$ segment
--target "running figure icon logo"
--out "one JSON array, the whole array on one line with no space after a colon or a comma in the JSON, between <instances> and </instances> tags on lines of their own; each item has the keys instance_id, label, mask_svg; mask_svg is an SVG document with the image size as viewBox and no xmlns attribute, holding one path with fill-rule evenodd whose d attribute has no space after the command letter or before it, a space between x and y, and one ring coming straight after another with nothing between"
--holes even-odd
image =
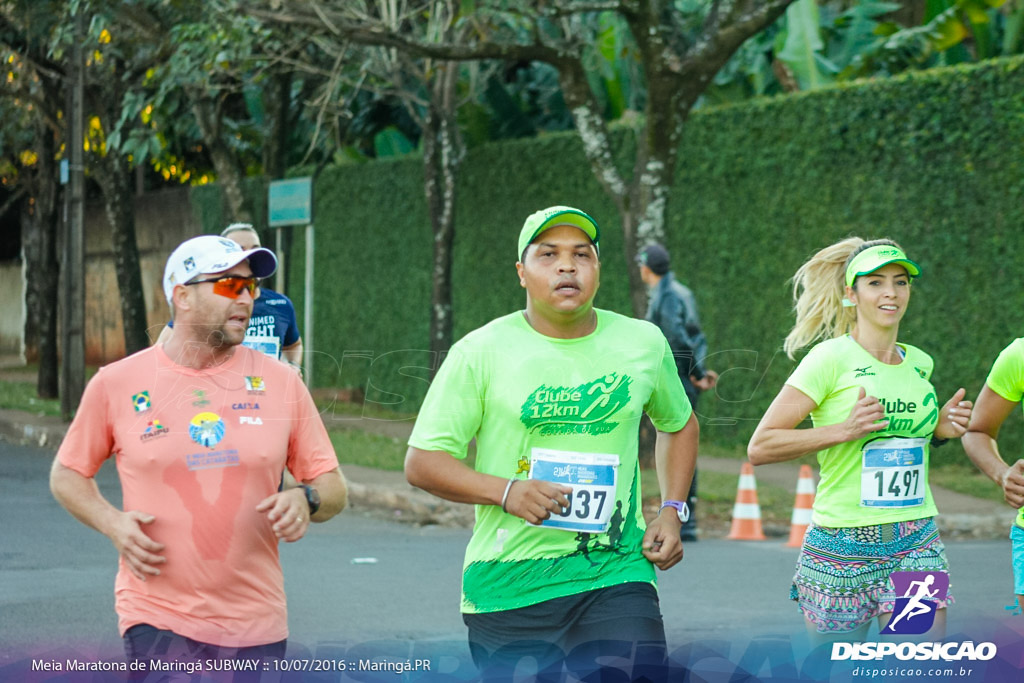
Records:
<instances>
[{"instance_id":1,"label":"running figure icon logo","mask_svg":"<svg viewBox=\"0 0 1024 683\"><path fill-rule=\"evenodd\" d=\"M911 572L893 572L890 576L894 586L896 597L895 604L891 619L881 634L917 635L926 633L933 625L938 602L946 599L949 585L949 575L944 572Z\"/></svg>"}]
</instances>

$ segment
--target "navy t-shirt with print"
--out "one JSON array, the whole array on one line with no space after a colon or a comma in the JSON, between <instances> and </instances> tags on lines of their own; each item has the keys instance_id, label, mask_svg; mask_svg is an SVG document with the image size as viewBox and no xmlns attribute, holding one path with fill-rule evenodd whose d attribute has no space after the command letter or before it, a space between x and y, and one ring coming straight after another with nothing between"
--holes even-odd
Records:
<instances>
[{"instance_id":1,"label":"navy t-shirt with print","mask_svg":"<svg viewBox=\"0 0 1024 683\"><path fill-rule=\"evenodd\" d=\"M244 342L246 346L280 358L281 349L292 345L299 340L300 334L297 325L295 309L290 299L284 295L265 288L261 288L261 295L255 302Z\"/></svg>"}]
</instances>

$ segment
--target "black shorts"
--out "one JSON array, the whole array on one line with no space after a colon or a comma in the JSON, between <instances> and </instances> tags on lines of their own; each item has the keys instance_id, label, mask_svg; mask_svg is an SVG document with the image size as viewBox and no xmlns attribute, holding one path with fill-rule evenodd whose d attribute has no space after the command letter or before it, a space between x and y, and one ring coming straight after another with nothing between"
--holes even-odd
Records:
<instances>
[{"instance_id":1,"label":"black shorts","mask_svg":"<svg viewBox=\"0 0 1024 683\"><path fill-rule=\"evenodd\" d=\"M197 681L203 678L208 666L215 670L207 675L218 681L232 681L236 683L256 683L262 679L259 671L251 672L239 671L232 673L233 668L219 663L224 660L251 660L283 659L288 645L286 640L263 645L236 648L215 645L194 640L168 630L160 629L148 624L137 624L127 629L122 637L128 662L144 661L146 666L132 672L129 681L172 680ZM160 670L148 671L149 663L156 659L166 664L167 676L161 675ZM207 664L207 660L219 660L212 664Z\"/></svg>"},{"instance_id":2,"label":"black shorts","mask_svg":"<svg viewBox=\"0 0 1024 683\"><path fill-rule=\"evenodd\" d=\"M666 646L663 623L656 589L649 583L631 582L546 601L518 609L478 614L464 614L463 619L469 630L469 645L475 663L486 678L502 678L524 660L554 679L564 665L580 677L599 668L597 658L611 658L631 676L649 668L660 669L664 665Z\"/></svg>"}]
</instances>

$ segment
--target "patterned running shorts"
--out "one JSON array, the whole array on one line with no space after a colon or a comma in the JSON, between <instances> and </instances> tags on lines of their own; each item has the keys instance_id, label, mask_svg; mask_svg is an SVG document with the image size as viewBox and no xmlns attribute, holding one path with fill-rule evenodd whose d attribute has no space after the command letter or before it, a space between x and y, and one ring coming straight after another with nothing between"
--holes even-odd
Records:
<instances>
[{"instance_id":1,"label":"patterned running shorts","mask_svg":"<svg viewBox=\"0 0 1024 683\"><path fill-rule=\"evenodd\" d=\"M854 631L880 614L893 612L896 595L889 573L900 571L940 571L948 573L948 561L933 518L861 527L834 528L811 525L806 532L789 597L797 601L800 610L820 633L842 633ZM946 600L937 602L940 609L954 602L951 585Z\"/></svg>"}]
</instances>

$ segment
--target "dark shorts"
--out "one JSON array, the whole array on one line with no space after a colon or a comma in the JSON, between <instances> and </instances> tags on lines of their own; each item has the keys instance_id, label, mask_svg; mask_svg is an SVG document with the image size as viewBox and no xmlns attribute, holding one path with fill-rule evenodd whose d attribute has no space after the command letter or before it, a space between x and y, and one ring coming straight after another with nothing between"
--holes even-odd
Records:
<instances>
[{"instance_id":1,"label":"dark shorts","mask_svg":"<svg viewBox=\"0 0 1024 683\"><path fill-rule=\"evenodd\" d=\"M128 662L145 661L145 667L133 672L131 681L154 681L165 680L170 672L170 680L199 680L204 676L214 676L213 680L243 682L260 680L261 671L224 673L231 670L226 666L220 673L207 671L207 660L250 660L283 659L286 649L287 640L264 645L238 648L213 645L191 639L168 630L158 629L148 624L139 624L129 628L122 637ZM165 672L160 672L156 666L151 667L150 663L156 661L165 663Z\"/></svg>"},{"instance_id":2,"label":"dark shorts","mask_svg":"<svg viewBox=\"0 0 1024 683\"><path fill-rule=\"evenodd\" d=\"M472 657L485 679L505 678L525 659L542 674L539 678L557 680L564 665L581 678L598 669L598 658L615 658L616 666L636 679L644 674L656 681L663 672L666 650L664 628L656 589L649 583L632 582L546 601L518 609L478 614L464 614ZM601 659L606 667L608 659Z\"/></svg>"}]
</instances>

